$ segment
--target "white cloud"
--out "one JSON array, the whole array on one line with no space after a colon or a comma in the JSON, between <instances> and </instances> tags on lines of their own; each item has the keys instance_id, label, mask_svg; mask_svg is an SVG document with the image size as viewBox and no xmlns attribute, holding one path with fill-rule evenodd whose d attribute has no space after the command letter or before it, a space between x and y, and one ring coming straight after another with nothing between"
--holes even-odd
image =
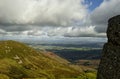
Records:
<instances>
[{"instance_id":1,"label":"white cloud","mask_svg":"<svg viewBox=\"0 0 120 79\"><path fill-rule=\"evenodd\" d=\"M119 15L120 15L120 0L104 0L103 3L92 12L91 17L92 20L94 25L96 25L96 29L95 27L96 31L101 32L105 32L107 27L108 19L114 16Z\"/></svg>"},{"instance_id":2,"label":"white cloud","mask_svg":"<svg viewBox=\"0 0 120 79\"><path fill-rule=\"evenodd\" d=\"M0 23L3 24L34 24L44 26L65 26L70 24L75 20L77 20L82 21L86 15L87 14L87 10L85 5L82 4L83 0L0 0Z\"/></svg>"},{"instance_id":3,"label":"white cloud","mask_svg":"<svg viewBox=\"0 0 120 79\"><path fill-rule=\"evenodd\" d=\"M104 0L102 4L99 6L90 14L87 9L90 5L94 5L92 3L88 4L89 5L83 4L85 0L0 0L0 34L7 35L16 35L35 36L55 36L74 37L105 37L106 35L105 33L107 25L107 20L111 17L120 14L120 0ZM63 26L67 26L68 27L63 27Z\"/></svg>"},{"instance_id":4,"label":"white cloud","mask_svg":"<svg viewBox=\"0 0 120 79\"><path fill-rule=\"evenodd\" d=\"M65 27L67 28L63 27L59 27L49 30L48 33L49 36L53 36L58 35L70 37L75 37L86 36L93 35L97 32L94 31L94 26L86 27L80 27L76 26L78 27L70 26L72 27Z\"/></svg>"}]
</instances>

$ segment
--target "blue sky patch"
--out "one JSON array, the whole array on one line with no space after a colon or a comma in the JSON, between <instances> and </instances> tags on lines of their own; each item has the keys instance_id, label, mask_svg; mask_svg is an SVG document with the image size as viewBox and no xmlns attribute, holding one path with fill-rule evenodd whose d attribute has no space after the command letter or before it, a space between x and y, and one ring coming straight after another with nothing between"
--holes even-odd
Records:
<instances>
[{"instance_id":1,"label":"blue sky patch","mask_svg":"<svg viewBox=\"0 0 120 79\"><path fill-rule=\"evenodd\" d=\"M85 4L91 5L87 8L91 11L92 11L97 7L104 1L102 0L85 0L85 1L84 5Z\"/></svg>"}]
</instances>

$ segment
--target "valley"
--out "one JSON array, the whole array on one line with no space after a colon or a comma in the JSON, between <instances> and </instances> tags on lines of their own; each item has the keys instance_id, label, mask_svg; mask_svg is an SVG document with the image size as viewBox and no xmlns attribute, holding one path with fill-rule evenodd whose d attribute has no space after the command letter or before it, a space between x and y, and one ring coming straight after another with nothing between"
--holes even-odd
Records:
<instances>
[{"instance_id":1,"label":"valley","mask_svg":"<svg viewBox=\"0 0 120 79\"><path fill-rule=\"evenodd\" d=\"M30 44L29 46L35 48L37 51L41 51L52 52L57 55L65 59L71 63L72 64L82 66L80 65L85 66L91 68L96 69L98 68L101 56L102 49L102 45L99 44L101 43L92 44L93 43L89 44L84 44L80 45L72 44L37 44L39 45L35 44L37 45L33 44L34 45Z\"/></svg>"}]
</instances>

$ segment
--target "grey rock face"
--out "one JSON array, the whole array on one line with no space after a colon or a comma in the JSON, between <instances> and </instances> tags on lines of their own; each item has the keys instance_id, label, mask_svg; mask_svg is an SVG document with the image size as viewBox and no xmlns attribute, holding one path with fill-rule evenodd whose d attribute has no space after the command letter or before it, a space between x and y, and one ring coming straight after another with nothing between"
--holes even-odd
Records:
<instances>
[{"instance_id":1,"label":"grey rock face","mask_svg":"<svg viewBox=\"0 0 120 79\"><path fill-rule=\"evenodd\" d=\"M108 21L108 27L107 32L108 42L104 45L102 53L102 57L99 67L97 77L97 79L120 79L120 15L119 15L117 16L116 16L112 18Z\"/></svg>"},{"instance_id":2,"label":"grey rock face","mask_svg":"<svg viewBox=\"0 0 120 79\"><path fill-rule=\"evenodd\" d=\"M119 15L117 16L116 16L112 18L108 21L108 31L107 29L108 42L115 43L113 44L117 45L115 44L120 45L120 15Z\"/></svg>"}]
</instances>

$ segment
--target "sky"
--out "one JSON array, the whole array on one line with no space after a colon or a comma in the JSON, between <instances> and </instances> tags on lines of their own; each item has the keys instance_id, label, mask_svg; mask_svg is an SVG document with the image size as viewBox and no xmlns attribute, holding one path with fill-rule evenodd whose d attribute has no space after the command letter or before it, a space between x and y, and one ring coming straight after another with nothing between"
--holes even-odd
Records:
<instances>
[{"instance_id":1,"label":"sky","mask_svg":"<svg viewBox=\"0 0 120 79\"><path fill-rule=\"evenodd\" d=\"M89 11L92 11L96 8L100 6L100 4L104 1L102 0L85 0L85 2L83 3L90 5L88 8Z\"/></svg>"},{"instance_id":2,"label":"sky","mask_svg":"<svg viewBox=\"0 0 120 79\"><path fill-rule=\"evenodd\" d=\"M112 17L120 14L120 0L0 0L0 37L9 36L17 36L19 39L19 36L26 37L30 36L43 37L67 37L71 38L78 37L106 37L106 32L108 19Z\"/></svg>"}]
</instances>

